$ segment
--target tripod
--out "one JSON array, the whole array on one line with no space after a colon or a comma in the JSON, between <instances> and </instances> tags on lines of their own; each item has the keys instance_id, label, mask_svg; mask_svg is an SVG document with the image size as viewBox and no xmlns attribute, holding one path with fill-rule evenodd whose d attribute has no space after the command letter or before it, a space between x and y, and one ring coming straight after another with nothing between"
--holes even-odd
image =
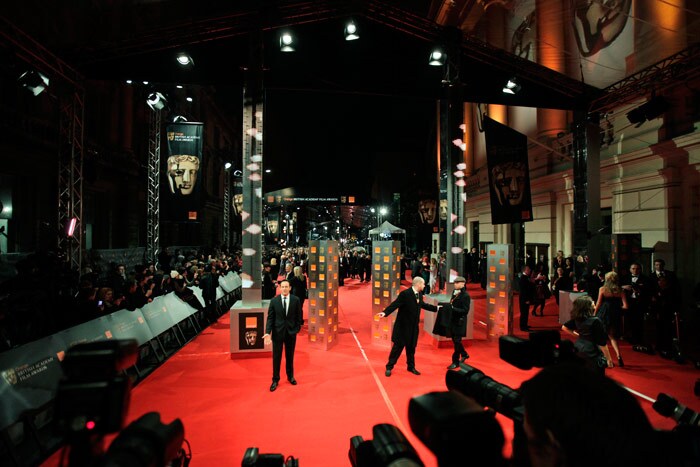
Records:
<instances>
[{"instance_id":1,"label":"tripod","mask_svg":"<svg viewBox=\"0 0 700 467\"><path fill-rule=\"evenodd\" d=\"M680 342L680 323L679 314L677 310L674 313L675 335L672 340L672 345L671 356L677 363L681 364L685 363L685 359L682 353Z\"/></svg>"}]
</instances>

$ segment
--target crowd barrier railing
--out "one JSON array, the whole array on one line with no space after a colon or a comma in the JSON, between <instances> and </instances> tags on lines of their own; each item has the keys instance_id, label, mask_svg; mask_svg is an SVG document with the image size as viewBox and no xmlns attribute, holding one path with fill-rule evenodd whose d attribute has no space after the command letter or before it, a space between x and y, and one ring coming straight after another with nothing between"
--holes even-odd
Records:
<instances>
[{"instance_id":1,"label":"crowd barrier railing","mask_svg":"<svg viewBox=\"0 0 700 467\"><path fill-rule=\"evenodd\" d=\"M51 450L51 446L46 446L41 431L49 425L52 406L58 384L62 376L61 363L67 350L76 344L115 339L135 339L141 351L135 366L127 371L136 383L165 360L194 337L211 322L211 316L183 301L173 293L156 298L142 308L131 311L124 309L75 326L46 337L0 353L0 436L5 454L18 466L36 465L38 458L26 459L24 453L41 457ZM219 279L216 295L216 306L212 312L219 316L228 310L241 296L241 279L234 271ZM201 289L193 286L192 291L203 306L205 305ZM28 449L23 443L35 444Z\"/></svg>"}]
</instances>

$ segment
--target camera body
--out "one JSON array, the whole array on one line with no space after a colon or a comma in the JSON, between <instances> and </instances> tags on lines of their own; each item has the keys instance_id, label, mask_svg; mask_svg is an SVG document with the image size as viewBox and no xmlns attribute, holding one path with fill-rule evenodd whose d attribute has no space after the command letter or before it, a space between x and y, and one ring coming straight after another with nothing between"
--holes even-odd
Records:
<instances>
[{"instance_id":1,"label":"camera body","mask_svg":"<svg viewBox=\"0 0 700 467\"><path fill-rule=\"evenodd\" d=\"M282 454L260 454L258 447L251 447L246 449L242 462L242 467L299 467L299 461L290 455L286 460Z\"/></svg>"},{"instance_id":2,"label":"camera body","mask_svg":"<svg viewBox=\"0 0 700 467\"><path fill-rule=\"evenodd\" d=\"M139 467L167 465L187 465L190 459L181 448L184 441L184 427L180 420L176 419L168 425L161 423L160 416L157 412L147 413L126 427L114 440L105 454L103 447L104 435L119 432L124 427L130 400L131 381L123 371L136 363L138 346L135 340L110 340L77 345L69 349L63 362L64 377L59 384L55 404L55 422L57 430L65 437L70 447L69 466L122 466Z\"/></svg>"}]
</instances>

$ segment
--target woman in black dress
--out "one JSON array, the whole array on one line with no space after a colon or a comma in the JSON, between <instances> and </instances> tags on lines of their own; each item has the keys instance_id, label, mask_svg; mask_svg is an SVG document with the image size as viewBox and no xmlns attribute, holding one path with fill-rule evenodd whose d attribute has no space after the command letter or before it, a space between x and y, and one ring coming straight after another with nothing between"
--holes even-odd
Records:
<instances>
[{"instance_id":1,"label":"woman in black dress","mask_svg":"<svg viewBox=\"0 0 700 467\"><path fill-rule=\"evenodd\" d=\"M599 317L604 324L611 344L617 356L619 367L624 366L617 340L621 335L622 327L622 311L627 309L627 303L625 294L619 284L619 279L616 272L612 271L606 274L603 286L599 288L599 293L595 311L595 315ZM614 367L609 350L606 345L604 349L609 368Z\"/></svg>"},{"instance_id":2,"label":"woman in black dress","mask_svg":"<svg viewBox=\"0 0 700 467\"><path fill-rule=\"evenodd\" d=\"M293 275L290 281L291 290L291 294L297 297L300 301L300 306L302 309L302 317L303 315L303 308L304 302L306 298L307 292L307 281L306 277L303 272L302 267L296 266L293 270Z\"/></svg>"},{"instance_id":3,"label":"woman in black dress","mask_svg":"<svg viewBox=\"0 0 700 467\"><path fill-rule=\"evenodd\" d=\"M587 366L602 375L604 375L607 359L605 358L604 349L607 341L607 337L604 325L601 320L593 315L595 309L593 300L588 296L583 296L578 298L574 301L570 320L563 324L562 330L578 337L574 345L578 356L584 360Z\"/></svg>"}]
</instances>

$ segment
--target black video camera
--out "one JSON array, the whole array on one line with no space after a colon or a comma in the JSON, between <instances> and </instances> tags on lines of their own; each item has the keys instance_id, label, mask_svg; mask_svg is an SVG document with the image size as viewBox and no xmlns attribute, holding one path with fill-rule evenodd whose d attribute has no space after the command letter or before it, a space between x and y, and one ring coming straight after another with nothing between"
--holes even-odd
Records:
<instances>
[{"instance_id":1,"label":"black video camera","mask_svg":"<svg viewBox=\"0 0 700 467\"><path fill-rule=\"evenodd\" d=\"M405 436L398 428L390 424L378 424L373 427L373 439L365 440L360 436L355 436L350 439L349 459L353 467L384 467L394 463L406 467L420 467L424 466L417 453Z\"/></svg>"},{"instance_id":2,"label":"black video camera","mask_svg":"<svg viewBox=\"0 0 700 467\"><path fill-rule=\"evenodd\" d=\"M250 447L245 451L242 463L242 467L299 467L299 460L291 456L290 456L285 459L282 454L260 454L258 447Z\"/></svg>"},{"instance_id":3,"label":"black video camera","mask_svg":"<svg viewBox=\"0 0 700 467\"><path fill-rule=\"evenodd\" d=\"M568 340L562 340L559 330L541 331L530 333L528 340L509 335L499 337L499 357L508 363L522 370L529 370L535 367L540 368L565 362L577 360L573 343Z\"/></svg>"},{"instance_id":4,"label":"black video camera","mask_svg":"<svg viewBox=\"0 0 700 467\"><path fill-rule=\"evenodd\" d=\"M65 437L70 447L69 466L121 466L138 467L143 466L188 465L190 457L181 448L184 441L184 427L179 418L167 425L161 423L159 414L155 412L147 413L129 425L114 439L106 453L103 448L104 435L121 431L128 412L130 399L131 381L123 371L136 363L138 347L135 340L111 340L77 345L69 349L62 364L64 377L59 384L55 404L55 422L57 430Z\"/></svg>"}]
</instances>

